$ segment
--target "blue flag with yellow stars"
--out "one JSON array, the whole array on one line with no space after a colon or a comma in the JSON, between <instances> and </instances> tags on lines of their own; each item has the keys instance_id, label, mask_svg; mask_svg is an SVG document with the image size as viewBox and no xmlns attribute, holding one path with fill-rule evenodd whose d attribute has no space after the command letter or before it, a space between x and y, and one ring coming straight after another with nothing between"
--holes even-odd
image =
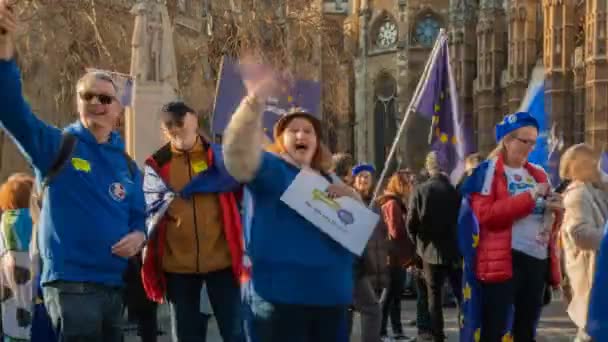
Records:
<instances>
[{"instance_id":1,"label":"blue flag with yellow stars","mask_svg":"<svg viewBox=\"0 0 608 342\"><path fill-rule=\"evenodd\" d=\"M443 32L438 36L435 48L436 53L431 55L430 68L421 82L423 82L420 95L417 101L416 112L426 118L431 120L431 128L429 136L429 142L431 149L437 153L442 171L451 175L453 180L459 178L463 169L465 134L457 103L458 96L450 65L450 60L447 35Z\"/></svg>"},{"instance_id":2,"label":"blue flag with yellow stars","mask_svg":"<svg viewBox=\"0 0 608 342\"><path fill-rule=\"evenodd\" d=\"M294 107L299 107L306 110L320 118L320 114L321 86L319 82L311 80L296 80L292 83L285 81L280 96L267 99L265 111L263 117L263 127L269 139L272 139L272 133L274 124L285 112ZM214 137L222 135L232 115L238 107L246 94L242 76L237 62L233 59L224 56L218 81L217 92L212 117L211 129Z\"/></svg>"},{"instance_id":3,"label":"blue flag with yellow stars","mask_svg":"<svg viewBox=\"0 0 608 342\"><path fill-rule=\"evenodd\" d=\"M474 171L470 177L468 177L461 188L463 198L459 214L458 223L458 240L459 250L463 258L463 300L461 305L460 320L460 327L459 342L479 342L481 338L482 320L482 289L480 284L476 277L475 270L477 247L479 243L480 233L478 220L470 204L470 195L473 193L482 193L483 186L489 165L489 161L483 161ZM513 342L511 330L514 316L513 308L508 313L508 319L501 342Z\"/></svg>"},{"instance_id":4,"label":"blue flag with yellow stars","mask_svg":"<svg viewBox=\"0 0 608 342\"><path fill-rule=\"evenodd\" d=\"M592 337L594 341L608 341L608 293L606 290L608 283L608 223L604 229L604 233L596 261L595 273L591 289L586 330L588 334ZM608 176L608 152L604 151L601 156L598 166L603 178Z\"/></svg>"}]
</instances>

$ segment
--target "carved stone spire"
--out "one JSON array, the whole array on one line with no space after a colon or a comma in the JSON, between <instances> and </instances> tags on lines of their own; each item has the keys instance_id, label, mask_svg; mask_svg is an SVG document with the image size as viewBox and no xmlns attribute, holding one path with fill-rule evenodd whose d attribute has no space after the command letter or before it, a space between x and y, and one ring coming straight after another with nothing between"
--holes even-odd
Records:
<instances>
[{"instance_id":1,"label":"carved stone spire","mask_svg":"<svg viewBox=\"0 0 608 342\"><path fill-rule=\"evenodd\" d=\"M477 122L477 133L479 150L484 153L488 152L496 145L494 133L494 126L501 120L505 113L502 112L500 91L502 71L506 63L506 31L505 12L502 1L496 0L482 0L480 3L479 18L477 26L477 47L478 51L477 60L476 100Z\"/></svg>"},{"instance_id":2,"label":"carved stone spire","mask_svg":"<svg viewBox=\"0 0 608 342\"><path fill-rule=\"evenodd\" d=\"M449 29L450 41L449 41L456 86L458 90L459 100L459 107L464 119L466 127L475 128L474 107L474 89L473 85L476 72L477 46L476 29L475 31L478 10L476 1L472 0L450 0L450 7L449 11L450 23Z\"/></svg>"},{"instance_id":3,"label":"carved stone spire","mask_svg":"<svg viewBox=\"0 0 608 342\"><path fill-rule=\"evenodd\" d=\"M512 0L508 9L508 35L509 39L508 46L508 74L507 81L508 111L515 112L520 106L526 90L531 72L538 58L539 49L537 40L538 36L537 33L539 14L540 9L537 0Z\"/></svg>"},{"instance_id":4,"label":"carved stone spire","mask_svg":"<svg viewBox=\"0 0 608 342\"><path fill-rule=\"evenodd\" d=\"M587 100L586 117L586 141L594 146L598 148L605 148L604 144L608 141L608 95L608 81L606 77L608 73L607 50L607 23L606 19L607 15L607 5L606 1L596 0L586 0L586 26L585 53L586 59L585 61L586 87L585 91Z\"/></svg>"},{"instance_id":5,"label":"carved stone spire","mask_svg":"<svg viewBox=\"0 0 608 342\"><path fill-rule=\"evenodd\" d=\"M545 91L545 102L546 112L550 114L558 132L563 132L566 146L573 144L573 112L574 112L572 95L574 46L575 40L575 12L576 0L543 0L543 11L546 22L544 26L544 65L546 74Z\"/></svg>"}]
</instances>

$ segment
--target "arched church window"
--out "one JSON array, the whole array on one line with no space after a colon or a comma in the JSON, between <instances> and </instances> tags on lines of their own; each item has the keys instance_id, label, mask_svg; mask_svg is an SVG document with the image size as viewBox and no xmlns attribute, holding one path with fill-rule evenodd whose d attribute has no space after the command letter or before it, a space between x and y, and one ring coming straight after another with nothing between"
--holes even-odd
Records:
<instances>
[{"instance_id":1,"label":"arched church window","mask_svg":"<svg viewBox=\"0 0 608 342\"><path fill-rule=\"evenodd\" d=\"M397 89L397 83L394 77L387 72L383 72L376 78L375 89L374 128L374 144L375 164L377 168L382 169L390 151L391 146L397 130L397 105L396 101Z\"/></svg>"}]
</instances>

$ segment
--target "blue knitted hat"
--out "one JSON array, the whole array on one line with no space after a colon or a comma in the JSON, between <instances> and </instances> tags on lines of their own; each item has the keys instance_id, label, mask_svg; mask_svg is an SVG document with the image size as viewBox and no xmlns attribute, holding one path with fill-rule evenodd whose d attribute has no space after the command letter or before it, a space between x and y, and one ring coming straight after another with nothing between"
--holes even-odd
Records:
<instances>
[{"instance_id":1,"label":"blue knitted hat","mask_svg":"<svg viewBox=\"0 0 608 342\"><path fill-rule=\"evenodd\" d=\"M353 177L358 175L359 173L367 171L368 172L373 173L371 174L375 173L375 169L371 164L367 164L363 163L353 167L352 171L352 175Z\"/></svg>"},{"instance_id":2,"label":"blue knitted hat","mask_svg":"<svg viewBox=\"0 0 608 342\"><path fill-rule=\"evenodd\" d=\"M528 113L526 112L518 112L513 114L507 115L501 122L496 125L496 140L497 142L503 139L507 135L512 132L522 127L530 126L535 127L538 131L539 127L537 120Z\"/></svg>"}]
</instances>

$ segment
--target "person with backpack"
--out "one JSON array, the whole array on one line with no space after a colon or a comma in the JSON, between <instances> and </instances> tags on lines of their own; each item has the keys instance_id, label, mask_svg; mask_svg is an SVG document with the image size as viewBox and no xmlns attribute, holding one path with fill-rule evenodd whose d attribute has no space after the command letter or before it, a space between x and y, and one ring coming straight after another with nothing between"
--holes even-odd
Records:
<instances>
[{"instance_id":1,"label":"person with backpack","mask_svg":"<svg viewBox=\"0 0 608 342\"><path fill-rule=\"evenodd\" d=\"M110 75L98 72L86 73L76 85L79 120L62 130L46 123L33 114L22 93L21 75L14 58L14 44L12 38L17 25L17 19L8 1L0 0L0 109L0 124L9 137L15 142L35 171L41 208L34 235L41 264L41 279L44 301L60 341L122 342L123 277L129 258L137 254L145 244L145 206L141 174L125 154L123 141L114 129L122 111L122 106L117 98L117 88Z\"/></svg>"},{"instance_id":2,"label":"person with backpack","mask_svg":"<svg viewBox=\"0 0 608 342\"><path fill-rule=\"evenodd\" d=\"M321 122L316 116L302 108L293 108L280 117L273 129L274 143L264 151L261 146L263 135L262 119L265 99L278 93L279 87L278 76L264 66L247 62L241 65L248 94L232 117L224 134L224 156L227 169L233 177L245 184L251 206L247 206L247 214L252 216L245 228L246 263L252 271L245 298L250 316L246 323L254 341L267 342L337 342L346 313L346 307L352 302L354 254L335 241L281 200L282 195L300 172L305 170L331 181L326 190L327 196L331 198L348 196L358 198L354 191L329 172L331 162L329 152L321 141Z\"/></svg>"},{"instance_id":3,"label":"person with backpack","mask_svg":"<svg viewBox=\"0 0 608 342\"><path fill-rule=\"evenodd\" d=\"M143 275L144 286L149 297L159 303L165 298L169 302L173 342L206 341L207 325L210 316L202 312L199 298L206 289L223 341L228 342L244 342L241 311L240 280L245 274L242 263L243 255L243 237L241 221L237 204L240 196L241 185L229 175L225 168L220 147L207 141L199 132L198 116L194 110L181 101L167 103L161 110L161 128L168 142L146 160L144 180L147 204L158 220L147 228L150 236L148 248L144 254ZM157 212L152 208L161 203L167 204L165 212Z\"/></svg>"}]
</instances>

